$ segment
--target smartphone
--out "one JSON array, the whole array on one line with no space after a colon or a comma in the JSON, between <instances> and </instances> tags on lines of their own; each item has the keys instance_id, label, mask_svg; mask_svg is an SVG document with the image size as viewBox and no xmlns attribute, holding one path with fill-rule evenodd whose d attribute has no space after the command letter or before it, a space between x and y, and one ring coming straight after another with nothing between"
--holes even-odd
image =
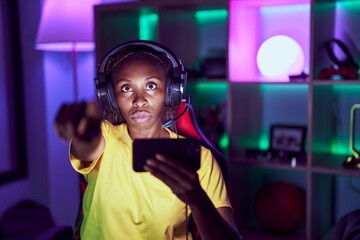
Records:
<instances>
[{"instance_id":1,"label":"smartphone","mask_svg":"<svg viewBox=\"0 0 360 240\"><path fill-rule=\"evenodd\" d=\"M133 142L133 170L137 172L145 172L144 167L147 160L151 158L154 159L156 154L162 154L167 155L177 161L194 170L198 170L200 167L200 151L201 145L199 140L193 138L167 139L159 138L161 139L135 139Z\"/></svg>"}]
</instances>

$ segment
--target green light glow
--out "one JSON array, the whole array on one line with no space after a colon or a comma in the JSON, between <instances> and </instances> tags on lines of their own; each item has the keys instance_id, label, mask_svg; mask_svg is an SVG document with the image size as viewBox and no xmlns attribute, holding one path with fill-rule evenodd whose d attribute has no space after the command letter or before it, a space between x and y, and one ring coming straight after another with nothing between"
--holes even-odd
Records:
<instances>
[{"instance_id":1,"label":"green light glow","mask_svg":"<svg viewBox=\"0 0 360 240\"><path fill-rule=\"evenodd\" d=\"M360 7L360 2L357 0L349 0L347 1L337 1L336 4L337 7L341 7L348 8L350 10L354 9L352 8L356 8Z\"/></svg>"},{"instance_id":2,"label":"green light glow","mask_svg":"<svg viewBox=\"0 0 360 240\"><path fill-rule=\"evenodd\" d=\"M207 92L212 91L223 92L227 92L228 87L228 83L226 82L198 82L200 83L196 83L196 90L200 92Z\"/></svg>"},{"instance_id":3,"label":"green light glow","mask_svg":"<svg viewBox=\"0 0 360 240\"><path fill-rule=\"evenodd\" d=\"M186 94L191 97L191 102L194 108L202 108L211 106L213 104L218 104L225 103L227 99L227 94L228 86L227 82L197 82L193 83L189 83L186 88Z\"/></svg>"},{"instance_id":4,"label":"green light glow","mask_svg":"<svg viewBox=\"0 0 360 240\"><path fill-rule=\"evenodd\" d=\"M329 148L326 144L314 143L313 144L313 150L312 148L313 153L322 154L328 154L329 152ZM336 145L332 145L330 150L331 152L333 151L332 146L336 147L334 146Z\"/></svg>"},{"instance_id":5,"label":"green light glow","mask_svg":"<svg viewBox=\"0 0 360 240\"><path fill-rule=\"evenodd\" d=\"M308 86L307 84L303 84L299 83L301 84L265 84L261 85L261 89L267 91L271 91L271 92L280 94L289 93L289 91L294 91L305 92L308 90Z\"/></svg>"},{"instance_id":6,"label":"green light glow","mask_svg":"<svg viewBox=\"0 0 360 240\"><path fill-rule=\"evenodd\" d=\"M346 102L348 101L355 102L359 99L360 86L355 84L347 83L338 83L333 85L315 86L316 91L321 95L335 96L342 100ZM350 145L352 144L348 138L337 136L333 136L333 138L327 141L323 142L313 142L313 151L317 153L323 153L327 154L330 153L334 155L347 155L351 154L352 150L351 151Z\"/></svg>"},{"instance_id":7,"label":"green light glow","mask_svg":"<svg viewBox=\"0 0 360 240\"><path fill-rule=\"evenodd\" d=\"M347 142L343 141L339 141L334 139L332 142L331 147L331 154L340 155L349 155L350 152L349 145ZM324 149L324 153L327 153L327 149Z\"/></svg>"},{"instance_id":8,"label":"green light glow","mask_svg":"<svg viewBox=\"0 0 360 240\"><path fill-rule=\"evenodd\" d=\"M197 22L203 24L211 22L215 20L217 21L222 19L225 20L227 19L228 15L228 10L226 9L216 9L214 10L200 10L195 12L195 17Z\"/></svg>"},{"instance_id":9,"label":"green light glow","mask_svg":"<svg viewBox=\"0 0 360 240\"><path fill-rule=\"evenodd\" d=\"M219 141L219 145L222 150L224 150L228 149L229 145L229 137L228 133L224 133L222 137L221 137Z\"/></svg>"},{"instance_id":10,"label":"green light glow","mask_svg":"<svg viewBox=\"0 0 360 240\"><path fill-rule=\"evenodd\" d=\"M268 132L262 132L260 136L259 144L258 148L261 150L268 150L269 148L269 141L270 137Z\"/></svg>"},{"instance_id":11,"label":"green light glow","mask_svg":"<svg viewBox=\"0 0 360 240\"><path fill-rule=\"evenodd\" d=\"M159 16L155 13L149 13L149 9L142 9L139 19L139 38L143 40L156 40L157 36L157 28Z\"/></svg>"},{"instance_id":12,"label":"green light glow","mask_svg":"<svg viewBox=\"0 0 360 240\"><path fill-rule=\"evenodd\" d=\"M359 95L360 90L360 86L359 85L349 84L337 84L333 86L336 93L346 92L347 96L349 94L351 94Z\"/></svg>"}]
</instances>

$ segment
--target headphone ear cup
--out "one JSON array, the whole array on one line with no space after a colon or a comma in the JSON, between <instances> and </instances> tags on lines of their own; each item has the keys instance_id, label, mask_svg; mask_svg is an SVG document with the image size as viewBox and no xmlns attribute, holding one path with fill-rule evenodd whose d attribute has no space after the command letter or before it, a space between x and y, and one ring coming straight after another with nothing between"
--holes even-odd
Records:
<instances>
[{"instance_id":1,"label":"headphone ear cup","mask_svg":"<svg viewBox=\"0 0 360 240\"><path fill-rule=\"evenodd\" d=\"M180 105L183 95L183 89L182 84L180 80L168 75L166 81L166 90L165 103L165 107L170 107L174 109L177 109Z\"/></svg>"},{"instance_id":2,"label":"headphone ear cup","mask_svg":"<svg viewBox=\"0 0 360 240\"><path fill-rule=\"evenodd\" d=\"M179 107L182 99L182 95L183 95L181 88L180 90L181 84L180 82L175 82L174 84L173 82L172 98L173 104L173 108L176 109Z\"/></svg>"},{"instance_id":3,"label":"headphone ear cup","mask_svg":"<svg viewBox=\"0 0 360 240\"><path fill-rule=\"evenodd\" d=\"M171 107L172 105L171 94L172 96L172 78L169 76L167 76L166 81L166 88L165 103L165 107Z\"/></svg>"},{"instance_id":4,"label":"headphone ear cup","mask_svg":"<svg viewBox=\"0 0 360 240\"><path fill-rule=\"evenodd\" d=\"M102 106L105 113L110 113L116 111L118 108L115 97L113 84L112 83L111 81L107 81L100 83L97 87L97 95L100 102Z\"/></svg>"}]
</instances>

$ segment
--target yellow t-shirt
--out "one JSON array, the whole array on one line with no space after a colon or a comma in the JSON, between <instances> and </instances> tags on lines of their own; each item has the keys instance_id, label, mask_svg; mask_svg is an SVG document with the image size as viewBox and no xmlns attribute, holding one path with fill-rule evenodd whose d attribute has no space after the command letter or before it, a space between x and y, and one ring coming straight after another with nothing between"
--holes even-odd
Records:
<instances>
[{"instance_id":1,"label":"yellow t-shirt","mask_svg":"<svg viewBox=\"0 0 360 240\"><path fill-rule=\"evenodd\" d=\"M118 239L158 239L186 239L186 217L185 204L174 195L169 187L148 172L139 173L132 170L132 141L128 133L126 124L115 126L105 120L102 124L102 131L106 144L103 154L88 167L84 168L82 162L70 156L71 163L75 170L83 174L88 181L88 185L83 198L83 205L84 217L81 230L81 238L85 240L90 239L103 239L107 240ZM201 185L206 192L216 208L223 207L231 207L227 194L221 171L208 149L201 147L201 166L198 172ZM168 129L171 138L177 138L176 134ZM191 214L191 208L187 213ZM191 233L188 238L191 239Z\"/></svg>"}]
</instances>

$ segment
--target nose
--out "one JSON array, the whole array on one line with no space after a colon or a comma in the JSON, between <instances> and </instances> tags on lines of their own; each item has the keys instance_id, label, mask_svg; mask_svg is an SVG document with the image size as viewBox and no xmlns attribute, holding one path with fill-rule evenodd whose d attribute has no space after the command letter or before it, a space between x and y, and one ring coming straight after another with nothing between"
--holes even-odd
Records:
<instances>
[{"instance_id":1,"label":"nose","mask_svg":"<svg viewBox=\"0 0 360 240\"><path fill-rule=\"evenodd\" d=\"M146 106L148 102L144 93L135 93L133 101L133 105L136 107L141 107Z\"/></svg>"}]
</instances>

